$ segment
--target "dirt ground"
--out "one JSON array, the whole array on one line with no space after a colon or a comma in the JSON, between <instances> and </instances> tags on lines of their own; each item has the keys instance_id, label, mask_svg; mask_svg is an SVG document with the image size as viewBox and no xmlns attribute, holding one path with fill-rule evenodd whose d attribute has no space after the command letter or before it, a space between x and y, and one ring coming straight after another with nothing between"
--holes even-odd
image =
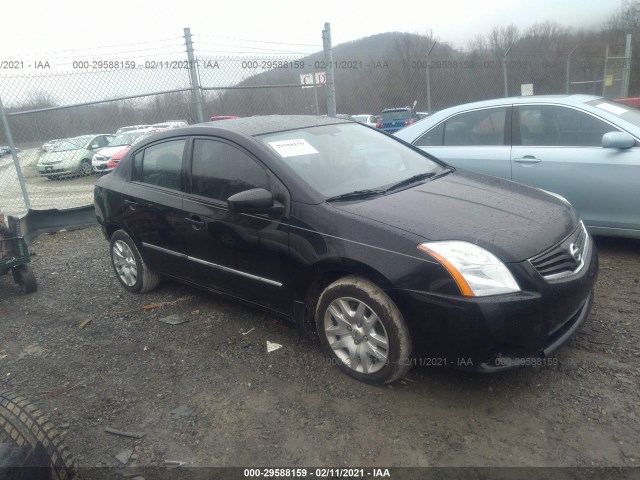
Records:
<instances>
[{"instance_id":1,"label":"dirt ground","mask_svg":"<svg viewBox=\"0 0 640 480\"><path fill-rule=\"evenodd\" d=\"M194 466L330 466L334 467L449 466L603 466L632 467L640 465L640 241L596 238L601 267L591 316L572 342L558 352L556 365L481 377L439 368L420 367L392 386L374 387L354 381L326 362L318 345L303 343L293 327L260 312L190 287L166 281L157 290L145 295L131 295L118 285L109 263L107 243L97 227L39 237L31 247L39 288L35 294L25 296L8 277L0 277L0 390L18 391L36 403L62 432L79 466L123 466L118 456L129 466L163 466L168 459ZM139 440L105 432L105 428L144 433ZM157 320L177 314L188 322L173 326ZM268 353L267 342L279 343L283 347Z\"/></svg>"}]
</instances>

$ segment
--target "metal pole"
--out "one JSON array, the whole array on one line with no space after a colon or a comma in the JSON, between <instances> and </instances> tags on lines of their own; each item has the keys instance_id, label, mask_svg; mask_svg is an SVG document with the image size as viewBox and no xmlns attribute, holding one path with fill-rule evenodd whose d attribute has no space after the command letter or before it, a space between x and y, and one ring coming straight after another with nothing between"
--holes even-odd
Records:
<instances>
[{"instance_id":1,"label":"metal pole","mask_svg":"<svg viewBox=\"0 0 640 480\"><path fill-rule=\"evenodd\" d=\"M8 144L10 148L18 180L22 193L25 205L28 211L31 210L31 205L23 174L19 162L15 146L2 101L0 97L0 115L2 119L2 123L6 134Z\"/></svg>"},{"instance_id":2,"label":"metal pole","mask_svg":"<svg viewBox=\"0 0 640 480\"><path fill-rule=\"evenodd\" d=\"M503 68L503 75L504 93L504 97L508 97L508 85L507 64L507 58L510 51L513 45L513 42L511 45L504 54L503 56L503 60L502 64Z\"/></svg>"},{"instance_id":3,"label":"metal pole","mask_svg":"<svg viewBox=\"0 0 640 480\"><path fill-rule=\"evenodd\" d=\"M200 123L204 121L204 117L202 109L202 101L200 85L198 79L197 62L196 62L192 44L190 28L184 28L184 36L188 59L192 93L192 97L194 105L197 122Z\"/></svg>"},{"instance_id":4,"label":"metal pole","mask_svg":"<svg viewBox=\"0 0 640 480\"><path fill-rule=\"evenodd\" d=\"M437 42L434 42L426 56L426 83L427 105L427 112L430 114L432 110L431 107L431 103L430 80L430 64L429 57Z\"/></svg>"},{"instance_id":5,"label":"metal pole","mask_svg":"<svg viewBox=\"0 0 640 480\"><path fill-rule=\"evenodd\" d=\"M326 22L324 25L324 29L322 32L324 56L327 67L325 74L326 74L326 87L327 109L327 116L336 117L336 99L332 53L331 34L330 23Z\"/></svg>"},{"instance_id":6,"label":"metal pole","mask_svg":"<svg viewBox=\"0 0 640 480\"><path fill-rule=\"evenodd\" d=\"M606 86L607 66L608 59L609 55L609 45L607 44L605 52L605 59L604 66L603 81L602 94L603 98L605 96Z\"/></svg>"},{"instance_id":7,"label":"metal pole","mask_svg":"<svg viewBox=\"0 0 640 480\"><path fill-rule=\"evenodd\" d=\"M572 50L569 54L567 58L566 69L566 94L570 94L570 67L571 57L572 55L578 47L578 45Z\"/></svg>"},{"instance_id":8,"label":"metal pole","mask_svg":"<svg viewBox=\"0 0 640 480\"><path fill-rule=\"evenodd\" d=\"M623 76L622 87L621 98L625 98L628 97L628 93L630 77L631 55L632 43L631 45L632 35L627 33L626 37L625 58Z\"/></svg>"},{"instance_id":9,"label":"metal pole","mask_svg":"<svg viewBox=\"0 0 640 480\"><path fill-rule=\"evenodd\" d=\"M319 107L318 96L317 91L318 85L315 85L315 81L314 80L313 92L314 90L315 103L316 115L320 116Z\"/></svg>"}]
</instances>

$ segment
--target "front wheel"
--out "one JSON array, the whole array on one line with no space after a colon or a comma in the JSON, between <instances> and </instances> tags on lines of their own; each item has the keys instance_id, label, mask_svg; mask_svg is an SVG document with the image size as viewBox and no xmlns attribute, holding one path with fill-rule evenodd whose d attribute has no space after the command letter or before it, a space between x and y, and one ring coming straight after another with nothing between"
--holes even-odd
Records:
<instances>
[{"instance_id":1,"label":"front wheel","mask_svg":"<svg viewBox=\"0 0 640 480\"><path fill-rule=\"evenodd\" d=\"M410 335L401 313L393 301L377 286L364 278L356 276L347 276L336 281L327 287L320 296L316 313L316 324L319 337L326 355L331 362L337 364L342 371L361 381L376 385L390 383L404 376L411 367L410 357L412 346Z\"/></svg>"},{"instance_id":2,"label":"front wheel","mask_svg":"<svg viewBox=\"0 0 640 480\"><path fill-rule=\"evenodd\" d=\"M85 159L81 162L80 166L80 170L79 172L81 176L87 176L92 175L93 171L90 160Z\"/></svg>"},{"instance_id":3,"label":"front wheel","mask_svg":"<svg viewBox=\"0 0 640 480\"><path fill-rule=\"evenodd\" d=\"M117 230L111 237L110 244L111 260L114 271L118 279L125 289L134 293L143 293L151 290L157 286L160 280L159 275L150 269L142 258L134 242L128 234L123 230Z\"/></svg>"}]
</instances>

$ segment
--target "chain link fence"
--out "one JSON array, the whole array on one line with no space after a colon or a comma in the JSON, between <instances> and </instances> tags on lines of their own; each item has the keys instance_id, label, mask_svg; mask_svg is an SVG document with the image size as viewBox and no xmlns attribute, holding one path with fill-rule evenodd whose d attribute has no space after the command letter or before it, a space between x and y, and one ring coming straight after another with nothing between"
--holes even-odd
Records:
<instances>
[{"instance_id":1,"label":"chain link fence","mask_svg":"<svg viewBox=\"0 0 640 480\"><path fill-rule=\"evenodd\" d=\"M13 142L17 149L15 158L4 146L0 158L0 209L15 215L24 215L28 210L65 209L92 205L95 177L109 170L130 144L151 131L218 116L243 116L278 114L327 115L326 80L329 69L333 70L337 110L341 114L377 114L388 107L415 106L416 111L431 112L462 103L508 95L574 93L602 93L605 54L578 49L571 52L554 50L530 52L514 49L506 55L475 51L471 52L458 51L446 45L435 45L432 39L420 35L399 34L394 37L382 36L369 37L366 52L356 41L334 48L332 62L328 63L322 50L309 55L295 54L238 54L220 55L205 49L198 51L198 36L194 37L194 61L190 61L184 44L178 57L123 60L68 60L66 70L54 69L39 73L0 76L0 98L4 106L2 113L6 124L0 131L0 147ZM133 134L121 135L124 126Z\"/></svg>"}]
</instances>

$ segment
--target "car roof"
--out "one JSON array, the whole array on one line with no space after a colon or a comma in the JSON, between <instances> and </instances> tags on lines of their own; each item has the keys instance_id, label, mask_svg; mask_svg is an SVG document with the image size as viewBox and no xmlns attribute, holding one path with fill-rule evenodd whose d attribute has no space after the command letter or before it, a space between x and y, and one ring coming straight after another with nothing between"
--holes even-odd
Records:
<instances>
[{"instance_id":1,"label":"car roof","mask_svg":"<svg viewBox=\"0 0 640 480\"><path fill-rule=\"evenodd\" d=\"M542 95L520 96L500 98L491 99L457 105L441 110L442 111L453 109L465 109L480 108L488 106L492 106L512 104L545 103L555 103L569 105L581 105L587 102L604 98L598 96L582 94L560 94L556 95Z\"/></svg>"},{"instance_id":2,"label":"car roof","mask_svg":"<svg viewBox=\"0 0 640 480\"><path fill-rule=\"evenodd\" d=\"M229 130L251 136L255 136L264 134L310 127L343 123L353 123L348 120L332 117L326 117L307 115L271 115L267 116L259 116L245 117L225 120L224 122L207 122L182 128L178 131L184 132L187 129L215 128Z\"/></svg>"}]
</instances>

